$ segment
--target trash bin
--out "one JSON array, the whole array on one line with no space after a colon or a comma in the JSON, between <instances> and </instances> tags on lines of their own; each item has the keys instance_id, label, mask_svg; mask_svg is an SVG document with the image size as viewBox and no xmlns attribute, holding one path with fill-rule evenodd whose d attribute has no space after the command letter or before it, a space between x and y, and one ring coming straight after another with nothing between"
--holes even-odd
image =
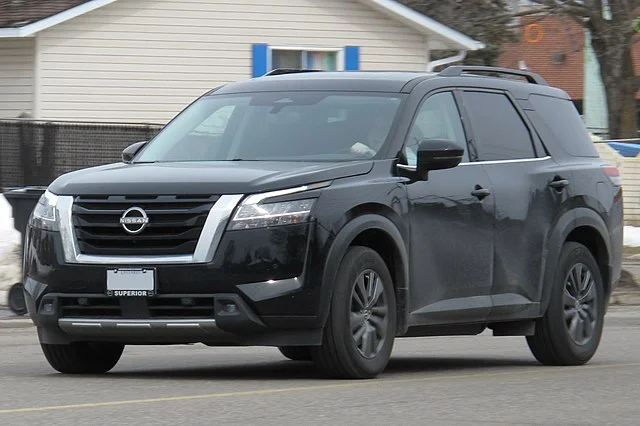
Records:
<instances>
[{"instance_id":1,"label":"trash bin","mask_svg":"<svg viewBox=\"0 0 640 426\"><path fill-rule=\"evenodd\" d=\"M31 214L41 196L45 191L47 187L26 187L22 188L7 188L3 194L11 206L14 223L14 228L21 233L21 238L22 246L24 249L24 243L28 222ZM8 296L9 307L16 315L23 315L27 313L23 290L23 283L16 283L10 288Z\"/></svg>"},{"instance_id":2,"label":"trash bin","mask_svg":"<svg viewBox=\"0 0 640 426\"><path fill-rule=\"evenodd\" d=\"M14 228L21 233L23 245L29 218L38 201L42 194L46 191L47 187L35 186L34 187L14 188L7 188L3 194L6 199L12 207L14 223Z\"/></svg>"}]
</instances>

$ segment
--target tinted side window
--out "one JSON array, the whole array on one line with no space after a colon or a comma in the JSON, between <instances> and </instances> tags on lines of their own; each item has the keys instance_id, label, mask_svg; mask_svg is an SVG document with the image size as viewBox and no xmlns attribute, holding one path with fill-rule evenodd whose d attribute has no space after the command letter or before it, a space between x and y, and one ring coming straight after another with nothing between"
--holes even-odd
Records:
<instances>
[{"instance_id":1,"label":"tinted side window","mask_svg":"<svg viewBox=\"0 0 640 426\"><path fill-rule=\"evenodd\" d=\"M521 117L507 96L499 93L475 92L465 92L464 96L466 109L469 113L479 160L488 161L534 158L535 154L530 134Z\"/></svg>"},{"instance_id":2,"label":"tinted side window","mask_svg":"<svg viewBox=\"0 0 640 426\"><path fill-rule=\"evenodd\" d=\"M468 156L466 146L466 139L459 111L452 92L442 92L431 96L422 104L411 128L404 150L408 165L416 167L417 161L416 155L418 146L422 140L435 139L444 139L456 142L465 149L463 161L468 161Z\"/></svg>"},{"instance_id":3,"label":"tinted side window","mask_svg":"<svg viewBox=\"0 0 640 426\"><path fill-rule=\"evenodd\" d=\"M537 113L551 131L555 137L556 141L562 145L571 156L594 157L600 156L589 136L584 123L580 117L573 103L569 100L549 97L541 95L531 95L529 99Z\"/></svg>"}]
</instances>

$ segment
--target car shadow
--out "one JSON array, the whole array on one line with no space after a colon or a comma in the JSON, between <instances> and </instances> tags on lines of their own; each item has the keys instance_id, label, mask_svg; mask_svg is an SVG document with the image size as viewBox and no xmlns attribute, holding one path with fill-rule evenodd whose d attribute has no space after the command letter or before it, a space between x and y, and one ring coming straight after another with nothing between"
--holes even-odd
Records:
<instances>
[{"instance_id":1,"label":"car shadow","mask_svg":"<svg viewBox=\"0 0 640 426\"><path fill-rule=\"evenodd\" d=\"M260 362L241 364L231 364L177 368L158 368L152 367L148 369L131 371L117 369L101 377L101 379L120 379L124 378L135 379L164 380L170 379L175 380L270 380L278 381L312 379L326 379L311 362L282 360L278 361ZM432 373L441 373L466 371L470 373L475 373L488 369L500 368L503 372L506 368L515 370L539 365L535 360L440 357L393 357L381 376L388 379L407 373L425 372Z\"/></svg>"},{"instance_id":2,"label":"car shadow","mask_svg":"<svg viewBox=\"0 0 640 426\"><path fill-rule=\"evenodd\" d=\"M540 364L534 359L529 360L525 359L513 359L501 358L502 359L489 358L450 357L396 357L391 359L385 371L388 373L399 373L423 371L429 371L434 373L467 370L471 372L478 371L490 368L510 368L515 369L525 367L539 366Z\"/></svg>"}]
</instances>

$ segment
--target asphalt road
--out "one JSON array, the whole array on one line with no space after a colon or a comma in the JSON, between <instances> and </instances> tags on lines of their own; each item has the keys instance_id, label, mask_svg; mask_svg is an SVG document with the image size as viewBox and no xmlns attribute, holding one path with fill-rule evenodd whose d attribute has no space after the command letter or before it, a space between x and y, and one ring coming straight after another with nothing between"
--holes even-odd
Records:
<instances>
[{"instance_id":1,"label":"asphalt road","mask_svg":"<svg viewBox=\"0 0 640 426\"><path fill-rule=\"evenodd\" d=\"M287 361L273 348L209 348L201 345L162 347L128 347L119 364L111 373L103 376L63 376L52 371L41 354L33 328L0 328L0 425L135 425L324 424L375 425L406 424L461 425L469 424L576 425L598 424L640 425L640 307L613 307L607 320L603 340L596 357L585 367L540 367L530 354L523 338L489 336L407 339L398 340L388 370L375 381L333 381L320 378L311 364Z\"/></svg>"}]
</instances>

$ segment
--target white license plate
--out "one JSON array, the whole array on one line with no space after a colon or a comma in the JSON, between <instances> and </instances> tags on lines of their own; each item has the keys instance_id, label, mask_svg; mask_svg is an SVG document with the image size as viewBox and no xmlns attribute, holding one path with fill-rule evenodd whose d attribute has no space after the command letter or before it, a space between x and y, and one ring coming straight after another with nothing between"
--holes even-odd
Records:
<instances>
[{"instance_id":1,"label":"white license plate","mask_svg":"<svg viewBox=\"0 0 640 426\"><path fill-rule=\"evenodd\" d=\"M118 297L147 297L155 294L155 270L143 268L132 269L126 268L120 268L116 269L107 269L107 295Z\"/></svg>"}]
</instances>

